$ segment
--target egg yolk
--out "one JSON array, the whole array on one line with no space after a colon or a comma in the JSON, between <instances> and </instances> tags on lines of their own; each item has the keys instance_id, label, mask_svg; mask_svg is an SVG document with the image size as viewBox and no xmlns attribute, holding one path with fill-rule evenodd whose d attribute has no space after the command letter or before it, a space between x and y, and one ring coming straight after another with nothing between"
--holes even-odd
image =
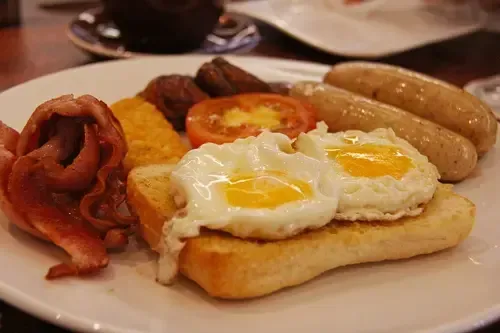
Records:
<instances>
[{"instance_id":1,"label":"egg yolk","mask_svg":"<svg viewBox=\"0 0 500 333\"><path fill-rule=\"evenodd\" d=\"M330 158L334 159L343 167L346 172L355 177L363 177L374 178L388 175L400 180L413 166L412 160L401 152L399 148L391 146L382 146L371 144L354 144L343 147L327 148L326 150Z\"/></svg>"},{"instance_id":2,"label":"egg yolk","mask_svg":"<svg viewBox=\"0 0 500 333\"><path fill-rule=\"evenodd\" d=\"M256 173L238 174L230 177L225 185L225 190L226 198L229 204L236 207L247 208L275 208L279 206L290 202L302 200L312 197L312 187L306 182L301 180L295 179L280 171L266 171Z\"/></svg>"}]
</instances>

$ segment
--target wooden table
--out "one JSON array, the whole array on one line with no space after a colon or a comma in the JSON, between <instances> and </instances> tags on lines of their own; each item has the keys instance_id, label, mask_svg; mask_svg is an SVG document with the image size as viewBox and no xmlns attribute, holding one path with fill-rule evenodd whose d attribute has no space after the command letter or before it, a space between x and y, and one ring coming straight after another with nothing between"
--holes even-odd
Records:
<instances>
[{"instance_id":1,"label":"wooden table","mask_svg":"<svg viewBox=\"0 0 500 333\"><path fill-rule=\"evenodd\" d=\"M23 26L0 29L0 91L34 78L68 68L82 65L99 60L75 48L65 36L66 25L82 8L73 8L65 10L43 11L36 7L36 1L26 0L23 5ZM472 79L500 73L500 34L480 32L468 36L407 52L378 60L424 72L461 86ZM343 58L329 55L313 50L289 38L266 26L262 26L264 40L249 54L308 60L329 64L344 60ZM0 333L63 333L67 331L45 323L9 306L0 301ZM500 320L499 322L474 332L481 333L489 333L500 332Z\"/></svg>"}]
</instances>

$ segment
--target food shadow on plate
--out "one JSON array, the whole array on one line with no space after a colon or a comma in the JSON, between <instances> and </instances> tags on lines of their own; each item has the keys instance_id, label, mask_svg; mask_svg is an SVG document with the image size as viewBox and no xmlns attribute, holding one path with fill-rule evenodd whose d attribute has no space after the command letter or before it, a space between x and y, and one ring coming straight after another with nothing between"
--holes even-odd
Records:
<instances>
[{"instance_id":1,"label":"food shadow on plate","mask_svg":"<svg viewBox=\"0 0 500 333\"><path fill-rule=\"evenodd\" d=\"M26 265L33 265L34 261L40 268L39 273L39 279L43 279L51 266L64 262L69 262L70 258L66 252L52 243L39 239L23 231L13 224L9 222L3 213L0 216L0 231L10 235L18 245L20 245L21 254L25 260ZM93 275L77 277L70 277L58 280L54 280L47 284L49 286L53 285L55 286L66 281L71 282L73 279L86 280L92 283L100 283L103 281L111 281L116 278L111 264L110 267L97 274Z\"/></svg>"},{"instance_id":2,"label":"food shadow on plate","mask_svg":"<svg viewBox=\"0 0 500 333\"><path fill-rule=\"evenodd\" d=\"M171 286L163 286L156 283L154 271L157 256L142 240L132 237L130 245L125 252L112 254L110 266L97 275L84 278L75 278L93 283L109 282L116 278L115 269L119 266L133 267L136 278L150 282L151 288L141 289L140 293L144 295L150 293L159 298L171 297L175 295L176 300L182 299L184 303L198 302L202 301L208 305L230 313L263 313L294 306L305 302L311 304L319 301L323 298L361 290L367 286L381 287L388 284L392 284L396 275L400 282L403 275L403 279L411 279L411 275L404 276L403 272L409 268L417 269L420 275L434 275L440 271L449 269L447 262L456 262L457 257L464 262L469 262L471 253L479 254L491 248L480 239L469 239L456 248L444 250L434 254L418 256L414 258L374 263L369 263L343 267L326 272L316 278L298 286L286 288L269 295L249 300L227 300L215 299L211 297L195 283L183 277L179 277L177 283ZM56 258L56 260L68 260L66 254L55 246L36 239L8 223L4 218L0 226L26 248L47 258ZM136 302L137 298L131 290L122 291L118 287L112 294L125 302ZM53 282L55 286L74 280L74 277ZM40 271L41 279L46 271Z\"/></svg>"},{"instance_id":3,"label":"food shadow on plate","mask_svg":"<svg viewBox=\"0 0 500 333\"><path fill-rule=\"evenodd\" d=\"M174 285L168 286L163 286L156 284L154 275L151 270L148 274L141 274L143 278L148 280L151 284L151 288L141 289L142 298L147 293L151 293L160 300L175 298L175 302L181 304L197 303L201 301L207 305L228 313L243 314L259 314L280 311L287 308L294 307L298 304L314 304L320 302L325 298L345 294L363 292L363 288L381 288L393 284L395 276L399 281L414 278L412 274L405 275L404 272L410 269L418 270L419 275L433 276L450 268L447 262L457 262L453 258L460 257L463 264L468 264L468 249L462 245L458 248L444 250L440 252L428 255L421 255L414 258L383 262L362 264L338 268L324 273L316 278L297 286L285 288L272 294L257 298L241 300L224 300L210 297L207 293L194 282L180 276ZM115 295L125 302L131 302L138 297L131 294L132 290L125 292L119 292ZM145 306L149 306L156 302L148 302ZM484 246L478 250L483 251Z\"/></svg>"},{"instance_id":4,"label":"food shadow on plate","mask_svg":"<svg viewBox=\"0 0 500 333\"><path fill-rule=\"evenodd\" d=\"M262 313L295 306L298 304L319 302L321 298L326 298L352 292L358 292L365 287L381 286L393 284L395 276L399 282L406 279L411 279L413 275L404 275L403 272L409 268L418 269L420 275L433 275L448 268L446 263L451 262L451 258L457 256L453 249L447 249L437 253L426 255L421 255L413 258L390 261L352 265L342 267L328 271L315 278L300 285L282 289L272 294L250 300L238 301L212 299L207 296L202 298L213 305L225 311L237 313L242 312L249 312ZM468 260L467 256L461 254L464 263Z\"/></svg>"},{"instance_id":5,"label":"food shadow on plate","mask_svg":"<svg viewBox=\"0 0 500 333\"><path fill-rule=\"evenodd\" d=\"M63 262L69 262L70 258L66 252L52 243L38 239L20 229L9 221L2 213L0 216L0 232L4 232L10 235L16 243L20 244L22 249L29 252L30 260L38 261L43 260L45 266L41 266L40 275L40 279L43 279L49 268L53 265ZM156 256L151 250L147 249L143 241L134 239L136 238L131 236L130 243L125 250L117 252L110 252L110 262L106 269L101 270L97 273L86 276L75 277L71 276L63 279L50 281L50 284L57 285L66 281L81 280L85 280L91 283L101 283L104 281L112 281L116 278L115 269L119 266L126 266L133 267L156 261Z\"/></svg>"},{"instance_id":6,"label":"food shadow on plate","mask_svg":"<svg viewBox=\"0 0 500 333\"><path fill-rule=\"evenodd\" d=\"M500 153L496 150L491 150L479 159L475 168L464 180L454 185L454 189L460 194L465 195L477 205L479 203L475 201L475 197L474 192L480 188L469 188L469 183L473 181L484 177L485 174L491 174L497 173L492 171L498 168L494 161L498 159L497 154ZM495 182L489 182L484 184L487 188L489 185L494 186Z\"/></svg>"},{"instance_id":7,"label":"food shadow on plate","mask_svg":"<svg viewBox=\"0 0 500 333\"><path fill-rule=\"evenodd\" d=\"M0 213L0 229L4 229L2 231L8 234L18 243L22 245L22 249L29 249L38 255L48 258L64 259L64 251L59 249L58 247L46 241L38 239L23 231L13 224L9 222L3 213Z\"/></svg>"},{"instance_id":8,"label":"food shadow on plate","mask_svg":"<svg viewBox=\"0 0 500 333\"><path fill-rule=\"evenodd\" d=\"M144 265L153 265L158 260L158 255L153 251L150 248L145 241L141 239L138 235L129 237L129 243L126 249L122 251L115 252L110 255L110 265L118 265L136 268L140 267Z\"/></svg>"}]
</instances>

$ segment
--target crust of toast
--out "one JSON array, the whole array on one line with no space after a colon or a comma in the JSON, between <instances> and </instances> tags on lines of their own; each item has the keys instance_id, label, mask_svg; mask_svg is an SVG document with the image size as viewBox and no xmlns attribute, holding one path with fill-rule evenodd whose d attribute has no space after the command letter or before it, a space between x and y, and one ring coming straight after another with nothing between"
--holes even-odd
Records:
<instances>
[{"instance_id":1,"label":"crust of toast","mask_svg":"<svg viewBox=\"0 0 500 333\"><path fill-rule=\"evenodd\" d=\"M186 240L186 247L181 251L179 264L181 273L198 284L211 296L228 299L240 299L257 297L272 293L283 288L301 284L327 271L338 267L362 263L401 259L432 253L455 246L467 237L475 223L475 205L467 199L453 192L451 185L439 185L434 197L427 205L421 215L390 222L348 222L334 221L322 229L306 232L289 239L269 242L245 240L217 231L203 231L200 236ZM140 233L153 249L157 251L163 224L172 217L176 209L169 190L169 174L173 165L152 165L134 169L129 175L127 187L128 203L140 218L141 224Z\"/></svg>"}]
</instances>

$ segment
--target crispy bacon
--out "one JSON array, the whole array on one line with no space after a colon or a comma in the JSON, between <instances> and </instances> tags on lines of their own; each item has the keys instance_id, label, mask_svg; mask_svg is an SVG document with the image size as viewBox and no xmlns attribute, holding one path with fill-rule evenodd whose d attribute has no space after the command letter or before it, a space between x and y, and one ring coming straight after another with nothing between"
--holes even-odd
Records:
<instances>
[{"instance_id":1,"label":"crispy bacon","mask_svg":"<svg viewBox=\"0 0 500 333\"><path fill-rule=\"evenodd\" d=\"M7 188L7 184L13 165L16 160L16 158L12 150L7 149L9 144L2 144L4 137L0 135L0 179L1 183L0 190L0 208L11 222L15 224L21 229L41 239L46 240L46 237L42 235L39 231L33 228L30 223L27 222L21 212L15 209L8 198ZM0 121L0 131L3 132L10 129L4 123ZM6 140L11 140L13 139L17 142L18 133L15 131L16 136L11 136Z\"/></svg>"},{"instance_id":2,"label":"crispy bacon","mask_svg":"<svg viewBox=\"0 0 500 333\"><path fill-rule=\"evenodd\" d=\"M72 258L72 265L68 265L68 270L76 274L86 274L107 266L109 260L103 242L97 233L90 228L86 228L84 224L79 223L78 217L68 214L56 204L51 192L44 180L43 165L39 164L37 160L28 156L23 156L16 161L8 184L9 197L14 207L22 208L23 214L32 226L51 241L65 250ZM46 277L51 278L56 277L51 269Z\"/></svg>"},{"instance_id":3,"label":"crispy bacon","mask_svg":"<svg viewBox=\"0 0 500 333\"><path fill-rule=\"evenodd\" d=\"M0 207L13 224L39 238L51 241L66 251L72 258L71 264L61 264L51 268L46 277L50 279L66 276L94 273L107 266L109 261L107 249L122 248L127 245L128 237L137 222L135 217L120 214L119 207L125 199L125 174L123 170L122 161L127 151L126 142L120 125L106 104L87 94L76 99L71 95L65 95L46 102L37 107L20 134L0 121Z\"/></svg>"}]
</instances>

